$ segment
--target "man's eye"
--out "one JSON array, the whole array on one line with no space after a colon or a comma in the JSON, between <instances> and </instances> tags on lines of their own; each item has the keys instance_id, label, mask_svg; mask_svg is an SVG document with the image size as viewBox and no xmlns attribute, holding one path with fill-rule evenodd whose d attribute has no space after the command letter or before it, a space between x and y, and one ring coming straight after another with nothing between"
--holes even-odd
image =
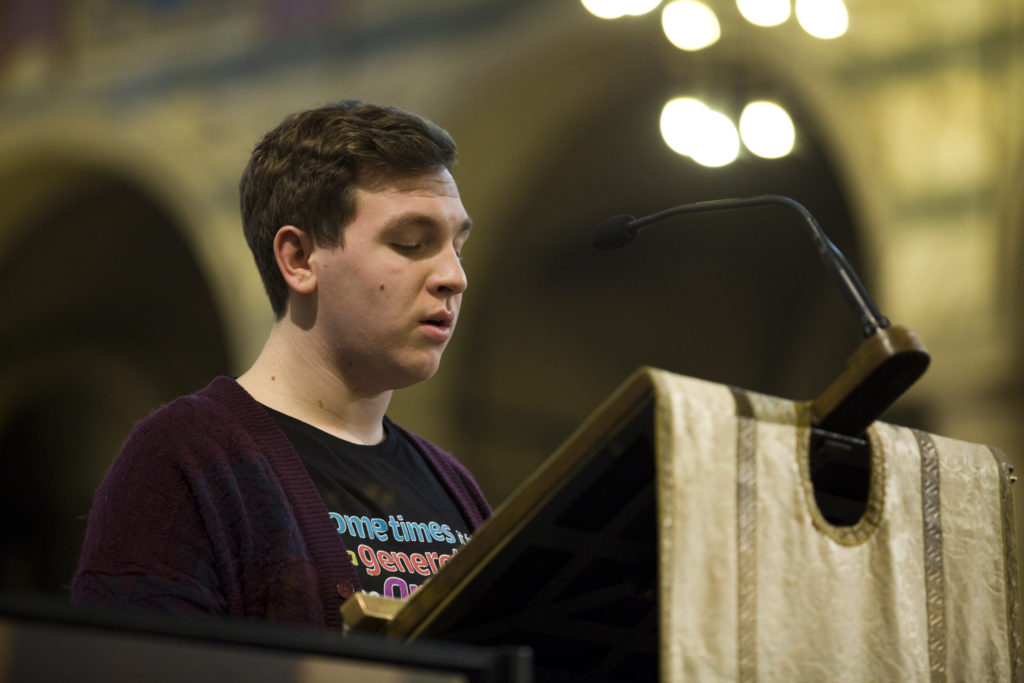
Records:
<instances>
[{"instance_id":1,"label":"man's eye","mask_svg":"<svg viewBox=\"0 0 1024 683\"><path fill-rule=\"evenodd\" d=\"M414 252L419 249L422 245L418 243L392 243L391 247L398 251L410 253Z\"/></svg>"}]
</instances>

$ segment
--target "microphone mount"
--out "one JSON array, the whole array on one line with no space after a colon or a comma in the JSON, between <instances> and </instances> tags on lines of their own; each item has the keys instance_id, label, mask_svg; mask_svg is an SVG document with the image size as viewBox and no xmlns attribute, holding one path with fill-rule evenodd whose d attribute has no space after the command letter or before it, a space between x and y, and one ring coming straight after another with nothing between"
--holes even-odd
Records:
<instances>
[{"instance_id":1,"label":"microphone mount","mask_svg":"<svg viewBox=\"0 0 1024 683\"><path fill-rule=\"evenodd\" d=\"M598 226L593 235L592 245L601 249L618 248L632 241L643 228L677 215L735 209L776 204L795 210L803 219L825 268L837 282L844 297L858 318L864 339L847 361L847 367L810 405L812 423L816 430L859 439L868 426L924 373L930 362L930 356L913 331L903 326L894 326L883 316L843 255L827 237L815 218L802 204L786 196L769 194L743 198L717 199L681 205L639 218L623 215L608 218Z\"/></svg>"},{"instance_id":2,"label":"microphone mount","mask_svg":"<svg viewBox=\"0 0 1024 683\"><path fill-rule=\"evenodd\" d=\"M872 336L877 330L890 327L890 323L879 311L872 299L843 255L828 238L812 214L800 203L787 196L769 194L743 198L717 199L676 206L644 217L617 216L604 221L595 231L592 242L595 247L602 249L618 248L628 243L644 228L676 215L735 209L775 204L784 206L798 212L804 220L820 257L826 269L839 285L844 298L857 316L865 338Z\"/></svg>"}]
</instances>

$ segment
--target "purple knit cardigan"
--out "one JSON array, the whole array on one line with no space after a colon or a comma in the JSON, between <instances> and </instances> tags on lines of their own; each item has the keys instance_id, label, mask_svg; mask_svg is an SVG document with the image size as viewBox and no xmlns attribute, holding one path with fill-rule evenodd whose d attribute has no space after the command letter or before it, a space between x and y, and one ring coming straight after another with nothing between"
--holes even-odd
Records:
<instances>
[{"instance_id":1,"label":"purple knit cardigan","mask_svg":"<svg viewBox=\"0 0 1024 683\"><path fill-rule=\"evenodd\" d=\"M179 614L208 614L277 621L341 629L340 603L361 586L344 544L300 458L269 414L234 379L218 377L202 390L163 406L137 425L96 493L72 590L73 603L144 606ZM474 531L490 514L490 507L468 471L450 455L420 437L405 432L420 450Z\"/></svg>"}]
</instances>

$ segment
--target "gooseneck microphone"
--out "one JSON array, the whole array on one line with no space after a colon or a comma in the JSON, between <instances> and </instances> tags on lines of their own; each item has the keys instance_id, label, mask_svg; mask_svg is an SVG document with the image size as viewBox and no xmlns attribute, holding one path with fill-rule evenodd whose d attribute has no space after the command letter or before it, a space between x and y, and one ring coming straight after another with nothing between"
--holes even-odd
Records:
<instances>
[{"instance_id":1,"label":"gooseneck microphone","mask_svg":"<svg viewBox=\"0 0 1024 683\"><path fill-rule=\"evenodd\" d=\"M790 208L801 215L809 228L811 237L827 271L835 278L845 299L858 317L864 337L871 337L877 330L890 327L890 323L879 311L857 276L843 255L827 237L814 217L803 205L789 197L769 194L745 198L717 199L676 206L641 218L625 215L611 217L600 223L593 233L592 245L600 249L612 249L621 247L633 240L641 229L670 217L682 214L707 212L776 204Z\"/></svg>"},{"instance_id":2,"label":"gooseneck microphone","mask_svg":"<svg viewBox=\"0 0 1024 683\"><path fill-rule=\"evenodd\" d=\"M625 215L611 217L599 224L592 236L592 245L601 249L619 248L633 240L642 228L676 215L734 209L775 204L791 208L803 217L825 268L836 280L844 297L857 316L865 339L848 359L846 368L811 404L812 423L817 427L836 434L858 435L923 374L930 362L929 355L913 331L901 326L894 326L881 314L844 256L825 235L817 221L802 204L786 196L769 194L745 198L718 199L676 206L641 218Z\"/></svg>"}]
</instances>

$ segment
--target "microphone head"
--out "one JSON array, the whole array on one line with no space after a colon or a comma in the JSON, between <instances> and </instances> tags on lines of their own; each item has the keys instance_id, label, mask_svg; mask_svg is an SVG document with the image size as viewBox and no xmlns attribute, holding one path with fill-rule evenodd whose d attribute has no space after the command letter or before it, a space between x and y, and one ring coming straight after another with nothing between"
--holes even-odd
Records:
<instances>
[{"instance_id":1,"label":"microphone head","mask_svg":"<svg viewBox=\"0 0 1024 683\"><path fill-rule=\"evenodd\" d=\"M627 215L619 215L603 220L595 230L592 237L592 246L601 249L612 249L622 247L636 237L637 231L629 225L635 220L633 216Z\"/></svg>"}]
</instances>

